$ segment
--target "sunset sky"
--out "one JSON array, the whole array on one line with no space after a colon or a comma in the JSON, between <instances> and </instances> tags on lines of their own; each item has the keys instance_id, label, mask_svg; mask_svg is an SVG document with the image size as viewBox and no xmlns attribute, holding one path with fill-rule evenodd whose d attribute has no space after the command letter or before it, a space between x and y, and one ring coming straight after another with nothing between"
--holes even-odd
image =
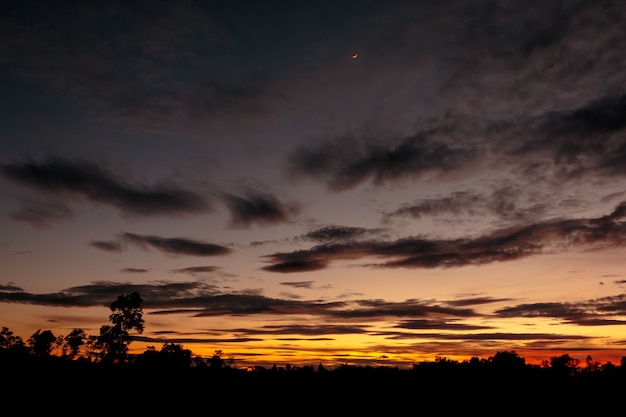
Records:
<instances>
[{"instance_id":1,"label":"sunset sky","mask_svg":"<svg viewBox=\"0 0 626 417\"><path fill-rule=\"evenodd\" d=\"M137 291L143 299L145 330L130 346L134 354L170 341L208 358L217 350L243 364L407 365L440 357L461 360L514 350L532 364L562 354L618 364L626 352L626 7L623 1L496 1L492 0L255 2L251 1L93 1L59 2L27 0L5 4L0 14L0 324L26 340L39 329L67 336L75 327L97 336L117 296Z\"/></svg>"}]
</instances>

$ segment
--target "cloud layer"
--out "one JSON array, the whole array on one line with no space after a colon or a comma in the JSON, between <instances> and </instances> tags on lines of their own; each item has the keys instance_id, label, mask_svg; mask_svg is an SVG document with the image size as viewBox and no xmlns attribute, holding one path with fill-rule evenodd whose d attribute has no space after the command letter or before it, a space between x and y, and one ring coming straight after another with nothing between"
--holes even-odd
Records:
<instances>
[{"instance_id":1,"label":"cloud layer","mask_svg":"<svg viewBox=\"0 0 626 417\"><path fill-rule=\"evenodd\" d=\"M120 235L118 240L114 241L91 241L90 245L102 250L112 252L121 252L127 244L133 245L145 250L154 249L167 254L177 255L200 256L212 256L225 255L231 253L232 249L225 246L191 239L176 237L163 237L152 235L141 235L127 232Z\"/></svg>"},{"instance_id":2,"label":"cloud layer","mask_svg":"<svg viewBox=\"0 0 626 417\"><path fill-rule=\"evenodd\" d=\"M623 247L626 243L626 224L623 220L626 210L626 203L620 203L611 214L597 218L587 219L568 219L547 221L499 230L474 238L444 239L430 239L426 237L410 237L392 241L353 241L318 245L306 250L298 250L267 255L270 264L262 269L272 272L298 272L313 271L326 268L333 260L382 259L382 262L367 265L385 268L443 268L485 264L497 262L510 261L535 255L596 247Z\"/></svg>"},{"instance_id":3,"label":"cloud layer","mask_svg":"<svg viewBox=\"0 0 626 417\"><path fill-rule=\"evenodd\" d=\"M537 341L586 339L584 336L560 334L494 332L491 325L469 325L461 320L478 318L482 321L545 317L578 326L593 326L622 325L626 314L624 295L585 300L573 303L563 302L548 302L529 304L513 304L515 300L488 298L471 298L438 301L411 299L401 302L362 299L341 302L297 301L264 297L260 295L225 293L215 286L204 282L163 282L151 284L138 284L107 282L95 282L90 284L68 288L58 293L31 294L14 285L0 286L0 301L45 306L82 307L107 306L119 295L136 291L142 295L144 309L151 315L175 315L191 317L227 317L233 315L267 315L280 317L283 324L269 325L250 329L234 328L228 330L239 337L241 342L263 335L291 335L295 338L309 336L325 336L330 340L343 334L358 334L381 335L375 324L393 320L395 330L386 332L385 336L392 339L403 339L480 340ZM308 315L323 323L307 325L288 322L289 317ZM511 304L503 308L495 308L488 314L477 312L474 307L482 305L499 305L505 302ZM198 335L185 341L187 343L201 343L207 341ZM353 324L353 319L367 319L368 324ZM150 340L157 341L180 339L162 339L152 336ZM217 337L215 341L225 340Z\"/></svg>"},{"instance_id":4,"label":"cloud layer","mask_svg":"<svg viewBox=\"0 0 626 417\"><path fill-rule=\"evenodd\" d=\"M163 185L153 185L149 186L133 183L117 178L111 173L92 163L71 161L59 158L50 158L42 162L26 161L3 164L0 168L0 172L9 179L43 193L55 196L69 198L79 202L83 200L115 207L125 214L146 216L155 215L173 215L203 212L210 209L208 202L198 194L175 186Z\"/></svg>"}]
</instances>

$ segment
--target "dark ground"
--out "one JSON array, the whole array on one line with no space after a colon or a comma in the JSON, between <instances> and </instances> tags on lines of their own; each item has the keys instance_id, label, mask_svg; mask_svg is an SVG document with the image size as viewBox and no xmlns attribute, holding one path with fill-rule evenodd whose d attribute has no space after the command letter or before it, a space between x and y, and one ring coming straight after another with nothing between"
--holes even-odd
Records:
<instances>
[{"instance_id":1,"label":"dark ground","mask_svg":"<svg viewBox=\"0 0 626 417\"><path fill-rule=\"evenodd\" d=\"M596 415L608 413L619 415L626 392L626 373L619 368L613 372L581 373L571 376L550 369L530 368L512 370L490 369L415 369L343 367L321 371L311 367L289 370L258 370L250 372L233 369L186 368L176 369L141 369L127 365L105 365L59 362L46 364L4 364L0 370L3 376L2 399L5 408L30 414L99 415L168 415L185 416L191 414L247 415L253 413L280 415L314 414L335 415L454 415L468 413L486 415Z\"/></svg>"}]
</instances>

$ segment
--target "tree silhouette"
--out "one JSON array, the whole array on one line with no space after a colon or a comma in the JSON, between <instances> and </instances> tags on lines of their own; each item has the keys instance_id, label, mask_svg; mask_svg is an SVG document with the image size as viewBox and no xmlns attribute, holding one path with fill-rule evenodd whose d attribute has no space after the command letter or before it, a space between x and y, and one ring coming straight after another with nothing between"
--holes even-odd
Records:
<instances>
[{"instance_id":1,"label":"tree silhouette","mask_svg":"<svg viewBox=\"0 0 626 417\"><path fill-rule=\"evenodd\" d=\"M183 346L179 344L165 342L159 352L152 346L148 346L146 350L142 354L137 356L133 363L139 367L154 367L172 369L178 369L189 368L192 362L192 354L191 350L183 348Z\"/></svg>"},{"instance_id":2,"label":"tree silhouette","mask_svg":"<svg viewBox=\"0 0 626 417\"><path fill-rule=\"evenodd\" d=\"M68 355L70 359L74 359L78 354L80 350L80 347L84 345L87 338L86 332L82 329L74 328L64 339L65 345L69 351Z\"/></svg>"},{"instance_id":3,"label":"tree silhouette","mask_svg":"<svg viewBox=\"0 0 626 417\"><path fill-rule=\"evenodd\" d=\"M46 330L42 331L39 329L29 338L27 342L30 349L33 355L37 357L44 357L49 356L52 350L57 339L51 330Z\"/></svg>"},{"instance_id":4,"label":"tree silhouette","mask_svg":"<svg viewBox=\"0 0 626 417\"><path fill-rule=\"evenodd\" d=\"M16 335L7 327L2 327L2 330L0 330L0 353L2 354L2 358L11 360L14 359L21 359L26 357L29 355L28 348L21 337Z\"/></svg>"},{"instance_id":5,"label":"tree silhouette","mask_svg":"<svg viewBox=\"0 0 626 417\"><path fill-rule=\"evenodd\" d=\"M222 350L215 350L213 355L209 360L209 368L212 369L220 369L224 367L225 366L225 362L222 358L223 352Z\"/></svg>"},{"instance_id":6,"label":"tree silhouette","mask_svg":"<svg viewBox=\"0 0 626 417\"><path fill-rule=\"evenodd\" d=\"M144 328L143 312L141 307L142 299L137 292L126 295L121 295L109 306L112 312L109 318L112 325L103 325L100 329L100 335L98 338L97 347L101 349L105 361L125 361L130 343L132 339L130 331L134 330L141 334Z\"/></svg>"},{"instance_id":7,"label":"tree silhouette","mask_svg":"<svg viewBox=\"0 0 626 417\"><path fill-rule=\"evenodd\" d=\"M575 375L578 371L578 365L580 364L580 360L572 357L567 354L562 354L564 355L551 357L549 363L549 367L554 371L559 374L568 375ZM544 361L544 368L546 365L546 361Z\"/></svg>"},{"instance_id":8,"label":"tree silhouette","mask_svg":"<svg viewBox=\"0 0 626 417\"><path fill-rule=\"evenodd\" d=\"M11 349L17 345L23 345L23 341L20 336L17 336L7 327L4 325L0 331L0 349Z\"/></svg>"},{"instance_id":9,"label":"tree silhouette","mask_svg":"<svg viewBox=\"0 0 626 417\"><path fill-rule=\"evenodd\" d=\"M502 351L496 353L493 357L489 358L492 365L498 369L510 371L513 370L518 370L522 369L526 366L525 359L521 357L514 351Z\"/></svg>"},{"instance_id":10,"label":"tree silhouette","mask_svg":"<svg viewBox=\"0 0 626 417\"><path fill-rule=\"evenodd\" d=\"M159 353L162 358L164 362L170 366L181 368L189 367L192 362L191 358L192 352L188 349L184 349L182 345L173 343L165 343Z\"/></svg>"}]
</instances>

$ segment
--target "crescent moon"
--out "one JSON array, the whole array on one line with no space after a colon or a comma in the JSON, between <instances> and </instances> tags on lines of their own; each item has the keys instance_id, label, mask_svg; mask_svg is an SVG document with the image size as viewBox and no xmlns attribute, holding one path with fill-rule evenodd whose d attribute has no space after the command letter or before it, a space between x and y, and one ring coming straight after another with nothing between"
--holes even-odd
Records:
<instances>
[{"instance_id":1,"label":"crescent moon","mask_svg":"<svg viewBox=\"0 0 626 417\"><path fill-rule=\"evenodd\" d=\"M356 53L352 55L352 59L357 59L358 57L358 53L357 55Z\"/></svg>"}]
</instances>

